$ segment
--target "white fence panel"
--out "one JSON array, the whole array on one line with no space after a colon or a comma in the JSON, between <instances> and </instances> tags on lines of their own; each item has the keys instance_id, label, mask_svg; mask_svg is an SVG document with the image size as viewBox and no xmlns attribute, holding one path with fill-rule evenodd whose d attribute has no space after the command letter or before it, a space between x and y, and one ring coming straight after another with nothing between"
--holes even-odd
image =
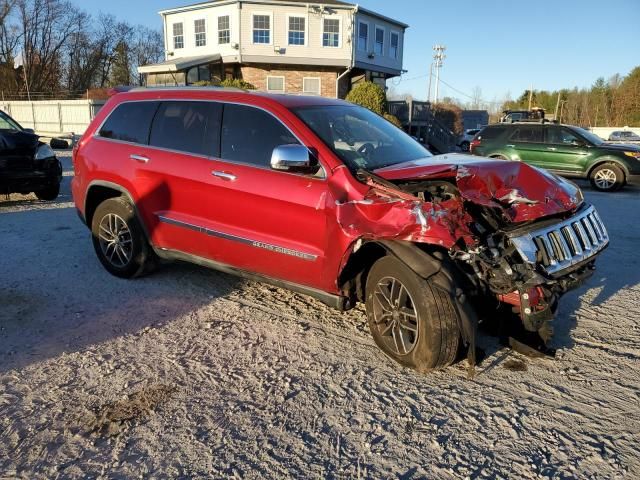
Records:
<instances>
[{"instance_id":1,"label":"white fence panel","mask_svg":"<svg viewBox=\"0 0 640 480\"><path fill-rule=\"evenodd\" d=\"M72 134L80 135L85 131L91 121L106 102L105 100L85 100L35 101L10 101L0 102L0 109L6 112L25 128L31 128L40 134Z\"/></svg>"}]
</instances>

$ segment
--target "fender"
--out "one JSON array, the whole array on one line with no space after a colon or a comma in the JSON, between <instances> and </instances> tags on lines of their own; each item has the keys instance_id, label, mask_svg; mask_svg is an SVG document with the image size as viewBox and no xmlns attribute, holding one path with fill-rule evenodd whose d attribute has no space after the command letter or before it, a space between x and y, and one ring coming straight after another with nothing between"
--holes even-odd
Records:
<instances>
[{"instance_id":1,"label":"fender","mask_svg":"<svg viewBox=\"0 0 640 480\"><path fill-rule=\"evenodd\" d=\"M588 168L587 175L588 179L591 175L592 171L599 166L606 163L610 163L614 164L622 170L625 176L625 181L630 175L630 173L627 166L616 156L607 155L596 158L593 162Z\"/></svg>"}]
</instances>

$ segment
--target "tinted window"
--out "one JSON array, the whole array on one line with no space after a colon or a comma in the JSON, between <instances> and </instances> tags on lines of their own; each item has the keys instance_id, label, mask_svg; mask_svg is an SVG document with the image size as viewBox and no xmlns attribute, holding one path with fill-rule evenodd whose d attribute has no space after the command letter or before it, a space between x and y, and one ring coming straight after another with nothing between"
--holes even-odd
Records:
<instances>
[{"instance_id":1,"label":"tinted window","mask_svg":"<svg viewBox=\"0 0 640 480\"><path fill-rule=\"evenodd\" d=\"M289 130L278 120L265 111L251 107L239 105L228 104L224 106L223 124L221 142L221 158L260 166L269 166L274 148L282 145L299 143Z\"/></svg>"},{"instance_id":2,"label":"tinted window","mask_svg":"<svg viewBox=\"0 0 640 480\"><path fill-rule=\"evenodd\" d=\"M495 139L502 135L507 129L507 127L502 126L498 127L488 127L482 130L479 134L479 138L484 139Z\"/></svg>"},{"instance_id":3,"label":"tinted window","mask_svg":"<svg viewBox=\"0 0 640 480\"><path fill-rule=\"evenodd\" d=\"M120 105L112 112L102 127L99 134L103 137L124 141L143 144L148 144L149 131L151 123L158 106L158 102L128 102Z\"/></svg>"},{"instance_id":4,"label":"tinted window","mask_svg":"<svg viewBox=\"0 0 640 480\"><path fill-rule=\"evenodd\" d=\"M540 127L528 126L521 126L516 129L514 133L510 136L510 140L522 142L530 142L539 143L543 142L543 132Z\"/></svg>"},{"instance_id":5,"label":"tinted window","mask_svg":"<svg viewBox=\"0 0 640 480\"><path fill-rule=\"evenodd\" d=\"M547 131L547 143L553 144L570 145L576 142L581 142L582 140L575 134L566 129L559 127L550 127Z\"/></svg>"},{"instance_id":6,"label":"tinted window","mask_svg":"<svg viewBox=\"0 0 640 480\"><path fill-rule=\"evenodd\" d=\"M150 145L195 154L211 156L217 156L219 151L219 141L221 105L213 102L163 102L158 110L153 122L150 140Z\"/></svg>"}]
</instances>

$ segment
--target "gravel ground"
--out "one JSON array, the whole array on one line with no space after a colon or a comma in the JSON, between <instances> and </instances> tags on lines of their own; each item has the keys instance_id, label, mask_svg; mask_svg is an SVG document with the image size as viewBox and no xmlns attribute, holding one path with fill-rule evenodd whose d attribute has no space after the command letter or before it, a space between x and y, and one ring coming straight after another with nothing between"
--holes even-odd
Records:
<instances>
[{"instance_id":1,"label":"gravel ground","mask_svg":"<svg viewBox=\"0 0 640 480\"><path fill-rule=\"evenodd\" d=\"M585 286L563 298L555 326L557 359L527 359L500 347L493 338L480 338L488 354L473 380L466 379L466 363L424 376L401 368L381 355L370 337L362 310L340 314L311 299L280 289L185 264L166 265L155 274L135 281L118 280L101 267L92 250L89 232L76 217L69 191L70 155L64 151L65 176L62 196L53 204L14 194L0 204L0 478L399 478L639 478L640 423L640 330L639 189L628 189L613 196L586 190L586 197L597 206L610 231L612 245L600 258L597 273Z\"/></svg>"}]
</instances>

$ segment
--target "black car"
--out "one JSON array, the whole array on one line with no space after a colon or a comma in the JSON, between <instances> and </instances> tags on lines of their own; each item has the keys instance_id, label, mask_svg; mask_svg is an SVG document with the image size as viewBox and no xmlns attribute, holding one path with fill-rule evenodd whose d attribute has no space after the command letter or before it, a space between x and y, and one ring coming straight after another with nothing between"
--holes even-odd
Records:
<instances>
[{"instance_id":1,"label":"black car","mask_svg":"<svg viewBox=\"0 0 640 480\"><path fill-rule=\"evenodd\" d=\"M23 194L34 192L37 197L42 200L55 200L59 193L62 176L62 167L54 152L50 146L40 141L38 136L31 130L22 128L17 122L4 112L0 111L0 194L18 193Z\"/></svg>"}]
</instances>

